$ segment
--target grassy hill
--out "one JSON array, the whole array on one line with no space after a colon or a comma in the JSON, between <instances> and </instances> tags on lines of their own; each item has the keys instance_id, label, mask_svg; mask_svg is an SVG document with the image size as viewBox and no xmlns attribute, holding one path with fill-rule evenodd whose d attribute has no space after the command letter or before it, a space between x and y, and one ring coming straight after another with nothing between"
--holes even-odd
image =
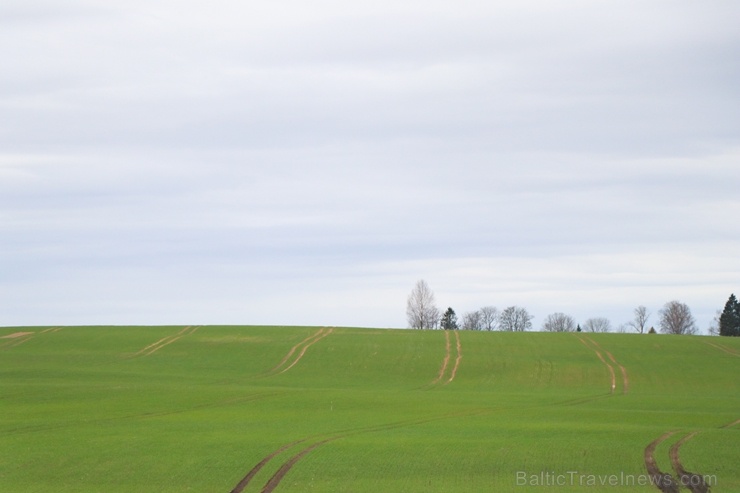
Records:
<instances>
[{"instance_id":1,"label":"grassy hill","mask_svg":"<svg viewBox=\"0 0 740 493\"><path fill-rule=\"evenodd\" d=\"M740 492L740 340L681 336L610 334L493 333L292 327L0 327L0 491L7 492L320 492L399 492L660 491L647 481L645 448L654 443L653 466L678 480L677 467L708 477L714 492Z\"/></svg>"}]
</instances>

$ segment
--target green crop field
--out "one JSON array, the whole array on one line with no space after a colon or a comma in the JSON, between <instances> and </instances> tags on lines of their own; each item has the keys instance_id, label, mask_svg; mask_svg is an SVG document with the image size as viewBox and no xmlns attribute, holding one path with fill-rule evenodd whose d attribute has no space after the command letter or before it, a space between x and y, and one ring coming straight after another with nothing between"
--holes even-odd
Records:
<instances>
[{"instance_id":1,"label":"green crop field","mask_svg":"<svg viewBox=\"0 0 740 493\"><path fill-rule=\"evenodd\" d=\"M680 336L613 334L493 333L302 327L0 327L0 493L264 492L439 493L572 491L579 492L660 491L649 483L648 466L677 480L681 469L703 477L715 492L740 492L740 339Z\"/></svg>"}]
</instances>

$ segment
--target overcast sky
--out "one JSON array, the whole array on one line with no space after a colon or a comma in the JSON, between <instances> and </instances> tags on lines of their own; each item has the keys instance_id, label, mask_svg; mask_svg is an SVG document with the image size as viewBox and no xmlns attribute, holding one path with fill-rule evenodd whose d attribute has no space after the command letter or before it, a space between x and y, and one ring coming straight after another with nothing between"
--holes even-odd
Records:
<instances>
[{"instance_id":1,"label":"overcast sky","mask_svg":"<svg viewBox=\"0 0 740 493\"><path fill-rule=\"evenodd\" d=\"M0 18L0 325L63 324L276 324L404 327L406 299L418 278L427 280L441 309L451 305L460 315L485 305L527 307L538 329L549 313L566 312L582 323L589 317L608 317L615 327L631 319L635 306L647 305L655 326L663 303L676 299L689 305L703 331L732 292L740 293L740 2L735 0L503 1L329 1L2 0Z\"/></svg>"}]
</instances>

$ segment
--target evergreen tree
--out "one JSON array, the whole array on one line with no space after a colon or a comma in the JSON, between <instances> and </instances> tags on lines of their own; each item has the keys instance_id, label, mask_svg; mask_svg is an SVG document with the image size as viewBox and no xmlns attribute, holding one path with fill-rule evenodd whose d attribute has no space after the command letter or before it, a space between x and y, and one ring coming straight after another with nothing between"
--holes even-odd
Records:
<instances>
[{"instance_id":1,"label":"evergreen tree","mask_svg":"<svg viewBox=\"0 0 740 493\"><path fill-rule=\"evenodd\" d=\"M719 319L719 332L720 336L740 336L740 304L734 294L731 294Z\"/></svg>"},{"instance_id":2,"label":"evergreen tree","mask_svg":"<svg viewBox=\"0 0 740 493\"><path fill-rule=\"evenodd\" d=\"M442 317L441 322L441 328L445 330L457 330L458 328L456 315L453 309L450 306L445 312Z\"/></svg>"}]
</instances>

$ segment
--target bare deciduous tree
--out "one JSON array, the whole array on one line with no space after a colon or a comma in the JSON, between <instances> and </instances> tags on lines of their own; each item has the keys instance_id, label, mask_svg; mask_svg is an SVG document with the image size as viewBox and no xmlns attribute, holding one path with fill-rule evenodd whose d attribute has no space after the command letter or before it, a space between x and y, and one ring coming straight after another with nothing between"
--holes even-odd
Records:
<instances>
[{"instance_id":1,"label":"bare deciduous tree","mask_svg":"<svg viewBox=\"0 0 740 493\"><path fill-rule=\"evenodd\" d=\"M634 319L626 324L641 334L644 333L645 328L650 315L646 307L641 305L634 309Z\"/></svg>"},{"instance_id":2,"label":"bare deciduous tree","mask_svg":"<svg viewBox=\"0 0 740 493\"><path fill-rule=\"evenodd\" d=\"M471 312L466 313L463 317L462 326L462 330L477 330L475 331L483 330L482 318L482 314L480 310L479 311Z\"/></svg>"},{"instance_id":3,"label":"bare deciduous tree","mask_svg":"<svg viewBox=\"0 0 740 493\"><path fill-rule=\"evenodd\" d=\"M708 328L708 334L712 336L720 336L720 319L722 314L722 310L716 310L715 316L710 324Z\"/></svg>"},{"instance_id":4,"label":"bare deciduous tree","mask_svg":"<svg viewBox=\"0 0 740 493\"><path fill-rule=\"evenodd\" d=\"M499 314L497 308L493 306L485 306L479 310L481 317L481 324L482 330L492 331L497 329L498 324Z\"/></svg>"},{"instance_id":5,"label":"bare deciduous tree","mask_svg":"<svg viewBox=\"0 0 740 493\"><path fill-rule=\"evenodd\" d=\"M531 321L533 317L529 314L525 308L515 306L511 306L503 310L499 318L499 328L503 331L525 331L531 329L532 325Z\"/></svg>"},{"instance_id":6,"label":"bare deciduous tree","mask_svg":"<svg viewBox=\"0 0 740 493\"><path fill-rule=\"evenodd\" d=\"M611 325L609 320L600 316L595 318L590 318L584 323L583 327L585 331L592 332L611 332Z\"/></svg>"},{"instance_id":7,"label":"bare deciduous tree","mask_svg":"<svg viewBox=\"0 0 740 493\"><path fill-rule=\"evenodd\" d=\"M667 334L684 334L691 335L697 332L695 321L688 306L685 304L675 300L665 304L663 308L660 312L661 317L660 324L660 331Z\"/></svg>"},{"instance_id":8,"label":"bare deciduous tree","mask_svg":"<svg viewBox=\"0 0 740 493\"><path fill-rule=\"evenodd\" d=\"M543 331L556 332L572 332L576 330L576 323L573 317L558 312L548 315L543 324L542 329Z\"/></svg>"},{"instance_id":9,"label":"bare deciduous tree","mask_svg":"<svg viewBox=\"0 0 740 493\"><path fill-rule=\"evenodd\" d=\"M407 318L409 327L416 329L430 329L435 327L439 319L439 310L435 305L435 295L424 280L419 280L412 291L407 300Z\"/></svg>"}]
</instances>

